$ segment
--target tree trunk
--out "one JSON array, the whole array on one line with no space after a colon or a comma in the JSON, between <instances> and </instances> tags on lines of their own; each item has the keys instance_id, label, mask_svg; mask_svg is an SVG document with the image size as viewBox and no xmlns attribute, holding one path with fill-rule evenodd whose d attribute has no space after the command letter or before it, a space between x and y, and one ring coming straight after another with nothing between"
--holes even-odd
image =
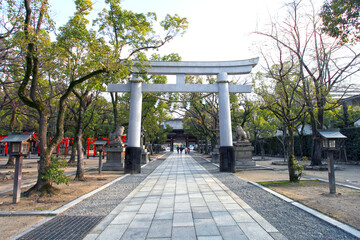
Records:
<instances>
[{"instance_id":1,"label":"tree trunk","mask_svg":"<svg viewBox=\"0 0 360 240\"><path fill-rule=\"evenodd\" d=\"M9 157L7 163L4 165L8 168L13 168L15 165L15 156L9 155Z\"/></svg>"},{"instance_id":2,"label":"tree trunk","mask_svg":"<svg viewBox=\"0 0 360 240\"><path fill-rule=\"evenodd\" d=\"M113 108L114 122L114 131L118 125L118 114L117 110L118 98L117 93L113 93L109 94L111 95L112 104Z\"/></svg>"},{"instance_id":3,"label":"tree trunk","mask_svg":"<svg viewBox=\"0 0 360 240\"><path fill-rule=\"evenodd\" d=\"M75 139L72 145L71 150L72 148L71 153L70 160L68 161L68 165L71 166L75 166L76 164L76 152L77 152L76 148L77 150L76 145L77 145L76 142L76 136Z\"/></svg>"},{"instance_id":4,"label":"tree trunk","mask_svg":"<svg viewBox=\"0 0 360 240\"><path fill-rule=\"evenodd\" d=\"M54 152L55 147L51 148L47 148L47 135L48 115L46 111L42 112L39 111L40 118L39 121L39 141L40 155L40 159L38 163L38 176L36 184L27 191L26 190L25 195L31 195L31 193L36 192L40 192L44 194L52 193L54 190L49 179L47 180L43 178L44 176L44 172L51 164L51 157L53 150Z\"/></svg>"},{"instance_id":5,"label":"tree trunk","mask_svg":"<svg viewBox=\"0 0 360 240\"><path fill-rule=\"evenodd\" d=\"M85 167L83 155L82 144L82 133L79 133L76 138L77 138L77 158L77 169L75 179L78 180L85 180Z\"/></svg>"},{"instance_id":6,"label":"tree trunk","mask_svg":"<svg viewBox=\"0 0 360 240\"><path fill-rule=\"evenodd\" d=\"M351 126L354 125L350 123L348 109L348 104L344 101L343 103L342 101L343 112L344 124L345 128L353 127Z\"/></svg>"},{"instance_id":7,"label":"tree trunk","mask_svg":"<svg viewBox=\"0 0 360 240\"><path fill-rule=\"evenodd\" d=\"M294 168L294 158L295 160L294 151L294 133L292 127L290 126L288 130L289 131L289 135L290 141L288 153L289 157L288 158L288 164L289 178L291 182L295 182L299 181L299 177Z\"/></svg>"},{"instance_id":8,"label":"tree trunk","mask_svg":"<svg viewBox=\"0 0 360 240\"><path fill-rule=\"evenodd\" d=\"M15 125L16 113L16 108L14 108L12 115L11 121L10 122L9 131L12 132L13 132L14 129L13 129ZM9 168L13 168L15 165L15 156L13 156L9 155L9 157L7 163L4 165Z\"/></svg>"},{"instance_id":9,"label":"tree trunk","mask_svg":"<svg viewBox=\"0 0 360 240\"><path fill-rule=\"evenodd\" d=\"M318 129L321 129L322 125L318 126L317 121L315 118L315 116L311 114L312 135L312 142L311 161L311 165L314 166L318 166L322 165L321 159L322 161L321 154L321 139L318 138Z\"/></svg>"},{"instance_id":10,"label":"tree trunk","mask_svg":"<svg viewBox=\"0 0 360 240\"><path fill-rule=\"evenodd\" d=\"M314 166L320 166L322 165L322 161L321 144L321 139L315 136L315 138L313 135L312 144L312 154L311 165Z\"/></svg>"},{"instance_id":11,"label":"tree trunk","mask_svg":"<svg viewBox=\"0 0 360 240\"><path fill-rule=\"evenodd\" d=\"M261 152L261 160L264 160L265 158L265 154L264 143L264 139L261 139L259 140Z\"/></svg>"},{"instance_id":12,"label":"tree trunk","mask_svg":"<svg viewBox=\"0 0 360 240\"><path fill-rule=\"evenodd\" d=\"M77 129L76 141L77 149L77 158L78 156L77 165L77 169L75 179L77 180L81 180L81 181L85 180L85 169L83 155L82 137L83 127L83 115L85 107L84 104L84 99L78 95L77 96L80 101L79 102L78 120Z\"/></svg>"}]
</instances>

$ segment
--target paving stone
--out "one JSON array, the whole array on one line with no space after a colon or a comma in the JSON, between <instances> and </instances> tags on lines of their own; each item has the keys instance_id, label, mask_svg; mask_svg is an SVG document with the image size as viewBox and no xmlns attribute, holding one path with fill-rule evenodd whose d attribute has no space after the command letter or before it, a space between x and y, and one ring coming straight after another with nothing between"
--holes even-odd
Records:
<instances>
[{"instance_id":1,"label":"paving stone","mask_svg":"<svg viewBox=\"0 0 360 240\"><path fill-rule=\"evenodd\" d=\"M189 202L189 198L188 194L182 194L180 195L176 195L175 198L175 203L189 203L190 201Z\"/></svg>"},{"instance_id":2,"label":"paving stone","mask_svg":"<svg viewBox=\"0 0 360 240\"><path fill-rule=\"evenodd\" d=\"M171 237L172 229L172 220L154 220L152 223L148 233L147 238L158 238Z\"/></svg>"},{"instance_id":3,"label":"paving stone","mask_svg":"<svg viewBox=\"0 0 360 240\"><path fill-rule=\"evenodd\" d=\"M152 214L142 214L138 213L134 218L130 225L129 224L129 228L149 228L153 219L154 215Z\"/></svg>"},{"instance_id":4,"label":"paving stone","mask_svg":"<svg viewBox=\"0 0 360 240\"><path fill-rule=\"evenodd\" d=\"M218 228L213 219L194 219L194 222L197 236L213 236L220 235Z\"/></svg>"},{"instance_id":5,"label":"paving stone","mask_svg":"<svg viewBox=\"0 0 360 240\"><path fill-rule=\"evenodd\" d=\"M172 240L196 240L196 236L194 227L173 227L172 232Z\"/></svg>"},{"instance_id":6,"label":"paving stone","mask_svg":"<svg viewBox=\"0 0 360 240\"><path fill-rule=\"evenodd\" d=\"M230 211L230 213L236 222L240 223L245 222L255 222L255 221L246 211L242 210L234 210Z\"/></svg>"},{"instance_id":7,"label":"paving stone","mask_svg":"<svg viewBox=\"0 0 360 240\"><path fill-rule=\"evenodd\" d=\"M239 223L239 225L242 230L249 239L260 240L272 240L273 238L260 226L256 223Z\"/></svg>"},{"instance_id":8,"label":"paving stone","mask_svg":"<svg viewBox=\"0 0 360 240\"><path fill-rule=\"evenodd\" d=\"M222 195L218 196L219 200L224 204L237 204L232 197L230 197L227 193L223 193L226 195Z\"/></svg>"},{"instance_id":9,"label":"paving stone","mask_svg":"<svg viewBox=\"0 0 360 240\"><path fill-rule=\"evenodd\" d=\"M173 225L174 227L183 226L193 226L193 221L192 214L190 211L189 213L175 212L174 214Z\"/></svg>"},{"instance_id":10,"label":"paving stone","mask_svg":"<svg viewBox=\"0 0 360 240\"><path fill-rule=\"evenodd\" d=\"M185 203L181 202L177 202L179 203L175 203L174 210L174 212L191 212L191 208L190 203L186 202Z\"/></svg>"},{"instance_id":11,"label":"paving stone","mask_svg":"<svg viewBox=\"0 0 360 240\"><path fill-rule=\"evenodd\" d=\"M147 197L136 197L132 198L129 202L128 205L142 205L146 198Z\"/></svg>"},{"instance_id":12,"label":"paving stone","mask_svg":"<svg viewBox=\"0 0 360 240\"><path fill-rule=\"evenodd\" d=\"M232 217L229 213L230 212L225 211L219 212L212 212L211 210L211 213L215 221L218 226L226 226L237 225L233 218Z\"/></svg>"},{"instance_id":13,"label":"paving stone","mask_svg":"<svg viewBox=\"0 0 360 240\"><path fill-rule=\"evenodd\" d=\"M210 211L214 211L223 212L227 211L223 204L220 202L207 202L207 205Z\"/></svg>"},{"instance_id":14,"label":"paving stone","mask_svg":"<svg viewBox=\"0 0 360 240\"><path fill-rule=\"evenodd\" d=\"M148 230L147 228L128 228L125 232L121 239L122 240L141 240L146 239L146 237Z\"/></svg>"},{"instance_id":15,"label":"paving stone","mask_svg":"<svg viewBox=\"0 0 360 240\"><path fill-rule=\"evenodd\" d=\"M176 199L174 197L170 197L164 196L160 199L158 207L164 208L165 207L173 207L175 202L174 200Z\"/></svg>"},{"instance_id":16,"label":"paving stone","mask_svg":"<svg viewBox=\"0 0 360 240\"><path fill-rule=\"evenodd\" d=\"M117 215L111 223L112 224L118 224L116 225L124 224L128 224L132 221L135 216L137 212L133 211L135 212L121 212L118 216Z\"/></svg>"},{"instance_id":17,"label":"paving stone","mask_svg":"<svg viewBox=\"0 0 360 240\"><path fill-rule=\"evenodd\" d=\"M128 205L124 207L122 211L127 212L136 212L140 209L141 205Z\"/></svg>"},{"instance_id":18,"label":"paving stone","mask_svg":"<svg viewBox=\"0 0 360 240\"><path fill-rule=\"evenodd\" d=\"M102 240L112 240L121 239L121 238L127 229L127 225L109 225L99 236L97 239Z\"/></svg>"},{"instance_id":19,"label":"paving stone","mask_svg":"<svg viewBox=\"0 0 360 240\"><path fill-rule=\"evenodd\" d=\"M203 194L203 196L205 200L207 203L212 202L219 202L219 200L216 195L211 192L212 193L207 194Z\"/></svg>"},{"instance_id":20,"label":"paving stone","mask_svg":"<svg viewBox=\"0 0 360 240\"><path fill-rule=\"evenodd\" d=\"M155 213L158 205L157 203L144 203L139 210L139 213Z\"/></svg>"},{"instance_id":21,"label":"paving stone","mask_svg":"<svg viewBox=\"0 0 360 240\"><path fill-rule=\"evenodd\" d=\"M204 199L202 198L190 198L190 205L193 206L207 206L207 205Z\"/></svg>"},{"instance_id":22,"label":"paving stone","mask_svg":"<svg viewBox=\"0 0 360 240\"><path fill-rule=\"evenodd\" d=\"M245 235L237 225L233 225L235 226L219 226L219 229L224 240L235 240L233 239L240 240L252 240L251 238L247 238Z\"/></svg>"},{"instance_id":23,"label":"paving stone","mask_svg":"<svg viewBox=\"0 0 360 240\"><path fill-rule=\"evenodd\" d=\"M222 240L224 239L220 236L199 236L198 235L197 240Z\"/></svg>"},{"instance_id":24,"label":"paving stone","mask_svg":"<svg viewBox=\"0 0 360 240\"><path fill-rule=\"evenodd\" d=\"M206 219L211 218L212 220L212 216L208 208L206 207L202 207L194 206L196 207L192 207L193 218L196 219Z\"/></svg>"},{"instance_id":25,"label":"paving stone","mask_svg":"<svg viewBox=\"0 0 360 240\"><path fill-rule=\"evenodd\" d=\"M173 208L158 208L155 214L155 215L154 219L161 220L168 220L173 219Z\"/></svg>"}]
</instances>

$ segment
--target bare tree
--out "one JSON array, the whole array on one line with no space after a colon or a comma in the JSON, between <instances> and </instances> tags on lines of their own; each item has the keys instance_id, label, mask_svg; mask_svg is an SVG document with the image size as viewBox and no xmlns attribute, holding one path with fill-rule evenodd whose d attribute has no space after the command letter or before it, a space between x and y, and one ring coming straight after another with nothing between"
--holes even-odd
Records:
<instances>
[{"instance_id":1,"label":"bare tree","mask_svg":"<svg viewBox=\"0 0 360 240\"><path fill-rule=\"evenodd\" d=\"M270 39L280 46L287 49L297 63L301 84L298 86L302 88L303 99L306 104L306 110L310 117L313 137L311 163L313 165L321 165L321 142L318 136L318 130L323 129L324 119L324 112L337 106L340 100L330 103L329 101L330 91L336 86L343 83L347 79L359 71L359 64L360 54L354 47L339 44L338 40L329 37L321 31L321 19L310 1L294 0L285 6L287 11L287 16L279 21L273 22L268 32L257 32L257 33Z\"/></svg>"}]
</instances>

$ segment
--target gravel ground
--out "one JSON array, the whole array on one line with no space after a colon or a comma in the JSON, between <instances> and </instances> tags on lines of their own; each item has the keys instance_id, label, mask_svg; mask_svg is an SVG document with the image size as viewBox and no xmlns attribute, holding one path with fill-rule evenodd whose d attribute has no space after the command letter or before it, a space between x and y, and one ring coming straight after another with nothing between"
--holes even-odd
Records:
<instances>
[{"instance_id":1,"label":"gravel ground","mask_svg":"<svg viewBox=\"0 0 360 240\"><path fill-rule=\"evenodd\" d=\"M289 239L304 240L317 239L315 240L330 239L357 239L357 238L309 214L308 213L293 206L265 191L239 178L232 174L219 172L219 168L200 157L195 157L193 158L218 179L256 211L260 214L271 224L281 232L286 237Z\"/></svg>"},{"instance_id":2,"label":"gravel ground","mask_svg":"<svg viewBox=\"0 0 360 240\"><path fill-rule=\"evenodd\" d=\"M152 161L141 170L141 174L130 175L112 185L105 189L86 199L63 213L18 239L34 240L40 239L44 240L71 239L81 239L106 216L125 198L154 170L166 159L167 155L162 158L158 158L156 161Z\"/></svg>"}]
</instances>

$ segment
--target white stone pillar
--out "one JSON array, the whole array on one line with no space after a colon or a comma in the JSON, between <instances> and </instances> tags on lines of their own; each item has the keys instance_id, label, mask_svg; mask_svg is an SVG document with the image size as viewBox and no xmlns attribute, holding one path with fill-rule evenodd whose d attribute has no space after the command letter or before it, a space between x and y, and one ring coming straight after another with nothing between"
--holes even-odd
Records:
<instances>
[{"instance_id":1,"label":"white stone pillar","mask_svg":"<svg viewBox=\"0 0 360 240\"><path fill-rule=\"evenodd\" d=\"M125 173L129 173L134 174L141 172L141 149L140 145L141 131L141 125L142 103L142 84L143 80L140 79L134 74L131 81L130 79L131 87L130 112L129 115L128 138L128 144L125 151L125 156L124 169Z\"/></svg>"},{"instance_id":2,"label":"white stone pillar","mask_svg":"<svg viewBox=\"0 0 360 240\"><path fill-rule=\"evenodd\" d=\"M217 79L219 94L218 92L219 100L219 112L220 142L220 146L233 146L232 137L231 117L230 108L229 84L227 73L223 72L218 74L218 81Z\"/></svg>"},{"instance_id":3,"label":"white stone pillar","mask_svg":"<svg viewBox=\"0 0 360 240\"><path fill-rule=\"evenodd\" d=\"M220 171L225 172L235 172L235 159L233 146L232 139L232 133L231 120L230 105L229 84L228 77L226 72L222 72L218 74L218 78L217 82L218 86L219 106L219 119L220 141L220 146L219 150L220 160Z\"/></svg>"},{"instance_id":4,"label":"white stone pillar","mask_svg":"<svg viewBox=\"0 0 360 240\"><path fill-rule=\"evenodd\" d=\"M131 84L131 89L130 110L129 116L128 137L128 147L140 147L141 129L141 124L142 102L142 84L143 80L139 79L137 75L133 75L132 80L130 80Z\"/></svg>"}]
</instances>

